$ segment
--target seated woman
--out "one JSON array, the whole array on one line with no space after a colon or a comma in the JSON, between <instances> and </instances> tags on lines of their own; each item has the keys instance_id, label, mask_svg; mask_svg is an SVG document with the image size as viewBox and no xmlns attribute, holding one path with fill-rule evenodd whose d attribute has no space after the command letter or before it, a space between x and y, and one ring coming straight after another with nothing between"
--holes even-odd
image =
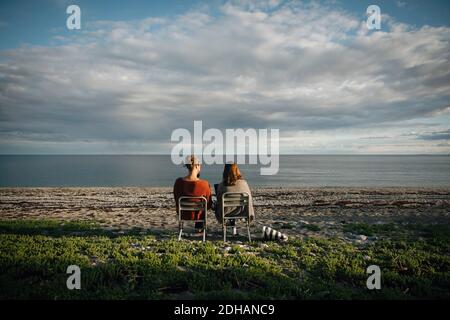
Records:
<instances>
[{"instance_id":1,"label":"seated woman","mask_svg":"<svg viewBox=\"0 0 450 320\"><path fill-rule=\"evenodd\" d=\"M217 204L215 210L215 214L218 221L222 224L222 212L220 204L222 200L222 195L226 192L244 192L249 194L249 202L248 211L249 209L250 223L255 217L252 201L252 197L251 192L246 180L244 180L236 163L231 164L225 164L222 182L218 186L216 190L217 195ZM239 208L227 207L225 209L225 215L229 214L233 214ZM229 226L235 226L235 220L229 220L230 223ZM233 234L236 234L236 229L233 227Z\"/></svg>"},{"instance_id":2,"label":"seated woman","mask_svg":"<svg viewBox=\"0 0 450 320\"><path fill-rule=\"evenodd\" d=\"M188 173L185 177L181 177L176 180L173 189L173 193L178 211L178 201L181 196L204 196L207 200L207 207L210 208L212 203L211 192L208 181L199 179L201 169L201 165L198 159L195 155L191 155L186 158L185 167L188 169ZM183 220L202 220L204 212L200 211L183 211L181 214ZM195 227L198 232L203 232L203 222L196 222Z\"/></svg>"}]
</instances>

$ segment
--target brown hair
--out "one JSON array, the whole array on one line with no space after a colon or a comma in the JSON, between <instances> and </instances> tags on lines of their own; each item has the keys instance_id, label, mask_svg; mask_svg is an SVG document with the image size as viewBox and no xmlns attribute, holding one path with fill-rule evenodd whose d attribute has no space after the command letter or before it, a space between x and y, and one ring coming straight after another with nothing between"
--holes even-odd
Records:
<instances>
[{"instance_id":1,"label":"brown hair","mask_svg":"<svg viewBox=\"0 0 450 320\"><path fill-rule=\"evenodd\" d=\"M238 167L236 163L232 163L234 164L225 164L224 170L223 173L223 179L222 181L225 186L231 186L236 184L236 181L242 179L242 176Z\"/></svg>"}]
</instances>

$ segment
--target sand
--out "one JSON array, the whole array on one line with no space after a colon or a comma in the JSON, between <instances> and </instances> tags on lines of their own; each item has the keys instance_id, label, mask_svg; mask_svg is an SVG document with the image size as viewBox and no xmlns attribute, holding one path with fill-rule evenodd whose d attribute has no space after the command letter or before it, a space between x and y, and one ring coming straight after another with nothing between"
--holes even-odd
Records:
<instances>
[{"instance_id":1,"label":"sand","mask_svg":"<svg viewBox=\"0 0 450 320\"><path fill-rule=\"evenodd\" d=\"M324 188L253 188L253 193L256 219L251 228L252 234L260 236L263 224L287 233L290 237L337 236L350 241L355 238L342 233L342 224L360 222L381 224L386 223L439 223L450 224L450 188L367 188L328 187ZM80 220L95 221L104 228L125 231L135 227L166 236L175 235L178 225L171 188L0 188L0 219L54 219L63 221ZM211 211L209 216L208 238L221 238L220 226ZM311 231L305 226L314 224L320 227L320 231ZM245 228L240 228L239 232L245 235Z\"/></svg>"}]
</instances>

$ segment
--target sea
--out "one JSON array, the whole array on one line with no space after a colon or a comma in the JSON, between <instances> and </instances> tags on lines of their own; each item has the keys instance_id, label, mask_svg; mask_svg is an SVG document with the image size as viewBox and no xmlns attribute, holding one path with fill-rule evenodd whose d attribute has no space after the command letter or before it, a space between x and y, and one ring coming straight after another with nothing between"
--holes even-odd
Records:
<instances>
[{"instance_id":1,"label":"sea","mask_svg":"<svg viewBox=\"0 0 450 320\"><path fill-rule=\"evenodd\" d=\"M261 167L268 167L260 164L244 164L239 166L242 173L251 186L278 187L317 187L334 186L357 187L450 187L450 155L281 155L279 159L279 169L276 175L261 175ZM186 169L180 165L173 164L170 155L0 155L0 187L171 187L177 177L186 175ZM211 185L221 180L223 165L202 165L201 178L209 181Z\"/></svg>"}]
</instances>

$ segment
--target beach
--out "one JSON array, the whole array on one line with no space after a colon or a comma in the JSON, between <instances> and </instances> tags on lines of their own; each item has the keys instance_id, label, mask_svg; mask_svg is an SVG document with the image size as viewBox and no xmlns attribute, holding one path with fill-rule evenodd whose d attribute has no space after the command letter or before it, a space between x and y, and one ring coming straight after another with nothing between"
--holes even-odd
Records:
<instances>
[{"instance_id":1,"label":"beach","mask_svg":"<svg viewBox=\"0 0 450 320\"><path fill-rule=\"evenodd\" d=\"M0 298L11 299L242 299L448 299L449 265L450 188L354 188L346 187L302 188L252 188L256 218L251 225L252 242L247 241L245 223L238 223L238 236L233 236L228 232L227 242L222 242L222 231L211 210L208 214L207 242L203 243L201 234L195 233L192 222L185 227L182 241L177 241L178 227L171 188L0 188ZM66 290L67 265L78 265L82 271L82 290ZM379 266L382 271L382 290L367 290L367 266ZM287 241L267 241L261 237L263 226L269 226L289 236Z\"/></svg>"},{"instance_id":2,"label":"beach","mask_svg":"<svg viewBox=\"0 0 450 320\"><path fill-rule=\"evenodd\" d=\"M262 226L269 226L286 234L291 238L320 237L338 237L349 242L370 242L372 238L346 232L343 226L356 223L375 224L450 224L450 188L408 188L404 187L382 188L326 187L322 188L253 188L256 221L250 225L253 237L261 237ZM131 229L137 229L163 237L175 236L178 227L171 188L96 188L0 188L0 214L2 220L27 219L48 219L60 221L91 221L106 229L121 233L127 232ZM208 239L215 240L221 239L221 228L212 211L208 212ZM245 223L240 223L239 234L245 235ZM187 228L188 236L193 230Z\"/></svg>"}]
</instances>

